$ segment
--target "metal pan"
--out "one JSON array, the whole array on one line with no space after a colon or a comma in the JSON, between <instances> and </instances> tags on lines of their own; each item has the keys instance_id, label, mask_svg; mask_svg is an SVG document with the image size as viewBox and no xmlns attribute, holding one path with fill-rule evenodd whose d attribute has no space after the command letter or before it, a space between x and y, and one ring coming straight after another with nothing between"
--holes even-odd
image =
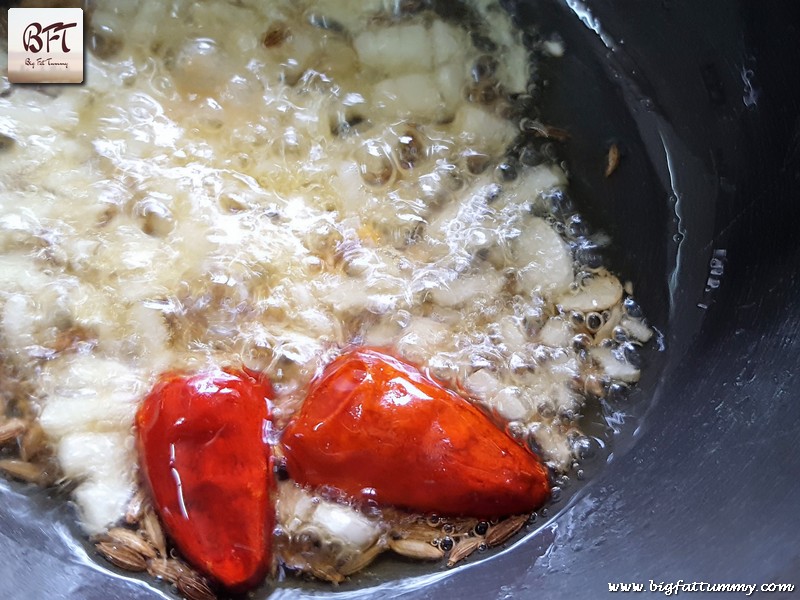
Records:
<instances>
[{"instance_id":1,"label":"metal pan","mask_svg":"<svg viewBox=\"0 0 800 600\"><path fill-rule=\"evenodd\" d=\"M533 21L563 36L568 53L550 68L542 113L572 135L561 149L571 172L573 196L595 226L610 232L614 240L611 265L631 278L648 318L664 335L664 351L653 348L646 356L645 378L630 401L630 416L608 452L588 461L589 480L573 485L526 536L499 553L481 557L453 570L387 563L339 589L286 582L256 592L255 597L420 598L595 598L609 593L609 584L640 583L647 589L676 582L800 584L800 479L800 392L800 250L796 231L800 216L800 10L792 0L760 4L743 0L598 0L585 4L576 0L506 2L522 24ZM0 482L0 597L33 599L149 599L171 597L169 591L105 569L90 559L63 498ZM624 152L618 171L608 179L603 176L605 148L614 141Z\"/></svg>"}]
</instances>

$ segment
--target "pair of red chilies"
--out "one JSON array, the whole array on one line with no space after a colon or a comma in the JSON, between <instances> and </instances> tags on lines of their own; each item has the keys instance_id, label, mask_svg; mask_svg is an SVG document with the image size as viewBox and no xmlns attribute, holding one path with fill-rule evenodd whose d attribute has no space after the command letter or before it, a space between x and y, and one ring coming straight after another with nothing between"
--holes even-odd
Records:
<instances>
[{"instance_id":1,"label":"pair of red chilies","mask_svg":"<svg viewBox=\"0 0 800 600\"><path fill-rule=\"evenodd\" d=\"M451 516L496 517L533 511L547 499L550 489L547 473L537 457L501 431L476 407L411 366L379 350L364 348L351 351L334 360L311 386L301 410L284 431L280 442L290 477L304 486L333 486L357 501L366 499L416 512ZM267 378L249 370L223 369L190 374L165 374L142 404L136 419L140 463L157 511L174 543L192 565L230 590L243 590L260 582L269 570L274 519L270 400L273 391Z\"/></svg>"}]
</instances>

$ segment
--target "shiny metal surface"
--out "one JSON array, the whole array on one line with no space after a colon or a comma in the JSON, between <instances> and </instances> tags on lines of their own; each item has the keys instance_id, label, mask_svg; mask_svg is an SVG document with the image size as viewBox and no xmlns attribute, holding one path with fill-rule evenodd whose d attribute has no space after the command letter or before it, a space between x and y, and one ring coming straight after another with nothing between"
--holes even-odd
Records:
<instances>
[{"instance_id":1,"label":"shiny metal surface","mask_svg":"<svg viewBox=\"0 0 800 600\"><path fill-rule=\"evenodd\" d=\"M583 210L615 239L614 268L631 276L648 317L665 335L666 351L650 351L646 376L631 402L635 405L606 465L592 465L593 476L550 509L554 516L504 551L455 569L383 568L337 590L320 586L300 588L290 581L255 597L426 598L597 598L609 593L608 583L637 582L800 583L800 391L800 246L797 232L800 221L800 9L792 0L763 4L745 0L594 0L508 2L522 21L542 21L544 32L559 31L568 53L553 69L544 99L547 120L573 133L563 150L573 176L573 194ZM108 572L87 557L67 505L12 484L0 483L0 545L5 551L0 573L0 598L145 599L165 597L166 592ZM617 140L625 153L618 172L607 181L602 175L605 147Z\"/></svg>"}]
</instances>

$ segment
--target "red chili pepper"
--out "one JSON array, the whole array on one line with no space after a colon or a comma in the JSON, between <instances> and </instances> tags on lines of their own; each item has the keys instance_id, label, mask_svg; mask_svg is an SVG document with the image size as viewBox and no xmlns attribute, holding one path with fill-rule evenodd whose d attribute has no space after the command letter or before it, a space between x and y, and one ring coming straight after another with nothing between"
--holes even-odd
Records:
<instances>
[{"instance_id":1,"label":"red chili pepper","mask_svg":"<svg viewBox=\"0 0 800 600\"><path fill-rule=\"evenodd\" d=\"M244 590L264 579L271 562L271 541L275 520L271 497L272 483L272 461L268 435L271 424L268 402L273 392L268 381L249 372L216 369L191 375L173 373L164 375L143 403L136 416L140 461L155 507L168 533L186 559L196 568L231 590Z\"/></svg>"},{"instance_id":2,"label":"red chili pepper","mask_svg":"<svg viewBox=\"0 0 800 600\"><path fill-rule=\"evenodd\" d=\"M332 486L355 498L373 500L382 505L393 505L419 512L453 516L496 517L532 511L548 499L550 488L546 471L536 456L495 426L482 412L467 401L424 375L416 368L377 350L361 349L346 354L333 361L313 384L299 414L285 430L282 441L289 475L299 483L314 486Z\"/></svg>"}]
</instances>

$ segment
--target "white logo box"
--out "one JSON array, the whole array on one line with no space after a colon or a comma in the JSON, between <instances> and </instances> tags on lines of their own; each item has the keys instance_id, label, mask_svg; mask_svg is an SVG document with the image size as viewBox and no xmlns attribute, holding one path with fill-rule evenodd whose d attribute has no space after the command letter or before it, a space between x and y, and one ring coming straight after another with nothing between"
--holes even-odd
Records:
<instances>
[{"instance_id":1,"label":"white logo box","mask_svg":"<svg viewBox=\"0 0 800 600\"><path fill-rule=\"evenodd\" d=\"M84 69L83 58L83 10L79 8L10 8L8 12L8 80L14 83L82 83Z\"/></svg>"}]
</instances>

